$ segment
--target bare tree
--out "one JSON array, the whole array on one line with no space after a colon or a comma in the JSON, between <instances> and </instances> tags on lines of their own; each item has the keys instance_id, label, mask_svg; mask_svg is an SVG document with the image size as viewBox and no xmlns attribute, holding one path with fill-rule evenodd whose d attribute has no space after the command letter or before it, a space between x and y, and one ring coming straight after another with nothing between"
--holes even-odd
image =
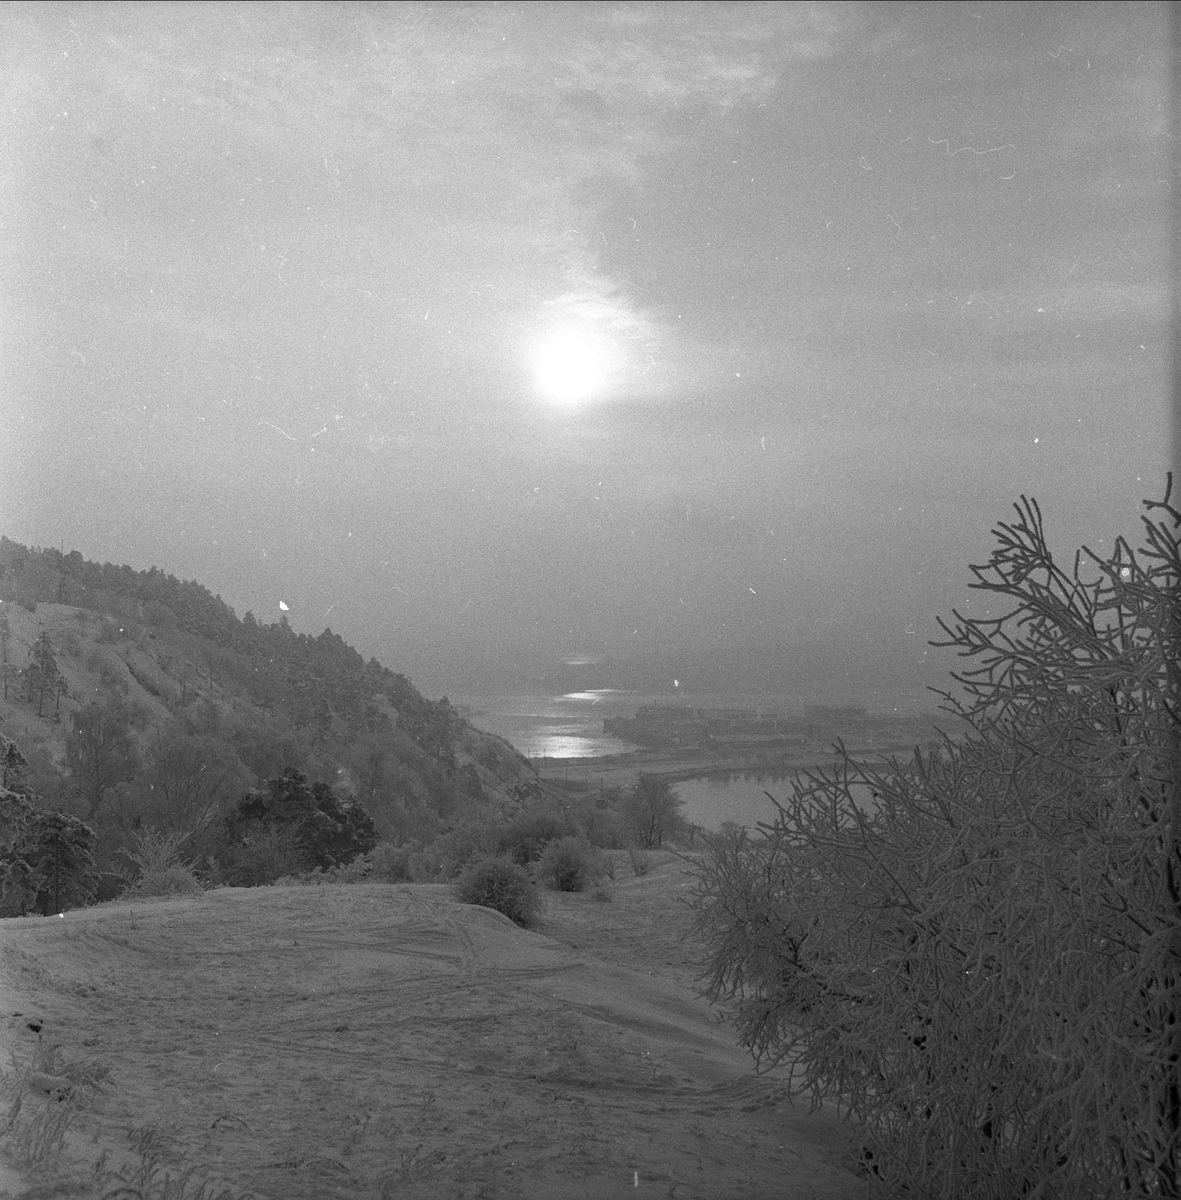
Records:
<instances>
[{"instance_id":1,"label":"bare tree","mask_svg":"<svg viewBox=\"0 0 1181 1200\"><path fill-rule=\"evenodd\" d=\"M624 820L629 830L640 846L646 849L660 848L667 837L673 836L685 825L681 813L682 802L668 781L657 775L641 773L623 805Z\"/></svg>"},{"instance_id":2,"label":"bare tree","mask_svg":"<svg viewBox=\"0 0 1181 1200\"><path fill-rule=\"evenodd\" d=\"M167 727L151 753L149 783L153 800L144 816L150 823L165 831L197 836L221 819L236 800L250 787L252 779L231 745L216 737L185 734L173 723Z\"/></svg>"},{"instance_id":3,"label":"bare tree","mask_svg":"<svg viewBox=\"0 0 1181 1200\"><path fill-rule=\"evenodd\" d=\"M70 732L66 738L66 760L73 781L86 802L88 816L93 816L101 804L105 790L132 777L138 766L138 758L130 735L131 718L126 705L118 701L101 704L92 704L72 714Z\"/></svg>"}]
</instances>

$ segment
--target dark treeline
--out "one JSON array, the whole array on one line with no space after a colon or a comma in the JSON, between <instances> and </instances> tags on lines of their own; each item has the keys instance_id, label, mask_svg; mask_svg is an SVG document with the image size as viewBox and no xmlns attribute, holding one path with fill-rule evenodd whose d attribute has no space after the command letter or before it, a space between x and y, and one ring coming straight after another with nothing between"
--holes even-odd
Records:
<instances>
[{"instance_id":1,"label":"dark treeline","mask_svg":"<svg viewBox=\"0 0 1181 1200\"><path fill-rule=\"evenodd\" d=\"M552 841L555 887L583 886L611 865L600 853L629 846L634 870L645 870L646 854L685 829L668 783L643 777L631 792L578 798L554 794L507 742L469 727L447 702L425 699L405 677L363 657L327 628L317 637L295 634L285 619L267 626L236 613L206 588L161 572L88 562L79 554L24 547L0 537L0 654L5 712L25 729L21 747L0 732L0 916L45 913L122 894L171 894L223 883L245 886L306 878L451 879L479 860L516 855L515 867L540 862ZM16 605L33 616L19 620Z\"/></svg>"},{"instance_id":2,"label":"dark treeline","mask_svg":"<svg viewBox=\"0 0 1181 1200\"><path fill-rule=\"evenodd\" d=\"M174 635L169 640L186 647L176 634L187 634L209 644L188 646L197 653L210 684L233 682L246 689L251 699L265 709L282 711L296 728L336 722L358 732L377 732L390 727L390 717L376 701L383 696L397 712L399 727L442 751L447 721L446 706L430 702L403 676L362 655L327 628L317 637L293 632L285 617L275 624L260 624L250 612L240 619L229 605L196 581L183 581L154 567L138 571L128 566L88 561L77 550L65 554L54 548L29 548L0 536L0 596L30 608L39 602L55 602L104 613L119 621Z\"/></svg>"},{"instance_id":3,"label":"dark treeline","mask_svg":"<svg viewBox=\"0 0 1181 1200\"><path fill-rule=\"evenodd\" d=\"M295 772L351 798L371 814L382 839L394 845L429 843L462 820L509 813L541 793L536 774L507 743L468 727L447 702L427 700L404 676L362 656L329 628L316 636L295 633L286 620L262 625L249 612L242 618L204 586L161 572L87 561L79 553L26 547L0 537L0 623L4 702L26 706L21 749L28 760L28 792L42 806L74 814L96 830L96 858L103 869L116 869L143 830L184 838L183 853L197 859L220 853L217 831L244 793ZM35 631L16 635L14 605L36 615ZM43 620L38 605L68 605L75 613Z\"/></svg>"}]
</instances>

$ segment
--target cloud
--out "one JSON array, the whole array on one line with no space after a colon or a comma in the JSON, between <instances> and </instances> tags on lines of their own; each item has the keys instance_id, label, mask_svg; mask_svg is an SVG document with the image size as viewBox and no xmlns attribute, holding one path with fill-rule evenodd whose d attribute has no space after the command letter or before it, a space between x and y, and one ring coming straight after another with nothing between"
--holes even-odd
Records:
<instances>
[{"instance_id":1,"label":"cloud","mask_svg":"<svg viewBox=\"0 0 1181 1200\"><path fill-rule=\"evenodd\" d=\"M643 187L650 163L668 153L688 136L691 129L669 124L671 115L723 113L737 106L757 104L778 87L791 64L834 53L844 21L834 9L777 5L701 7L633 5L618 8L582 7L552 68L553 82L564 102L564 115L555 130L564 160L565 198L574 224L601 222L594 206L607 203L618 186ZM628 367L617 393L631 400L660 398L710 385L717 373L702 360L715 357L710 350L692 350L678 333L676 313L644 304L626 280L611 278L603 269L603 239L573 228L562 231L560 247L569 291L549 302L554 306L592 314L629 344Z\"/></svg>"},{"instance_id":2,"label":"cloud","mask_svg":"<svg viewBox=\"0 0 1181 1200\"><path fill-rule=\"evenodd\" d=\"M565 63L566 75L557 77L560 85L609 98L612 103L634 109L636 105L665 109L686 105L721 109L757 102L776 87L787 64L830 56L836 49L844 19L837 8L808 5L757 4L740 6L652 5L586 10L588 33Z\"/></svg>"},{"instance_id":3,"label":"cloud","mask_svg":"<svg viewBox=\"0 0 1181 1200\"><path fill-rule=\"evenodd\" d=\"M206 336L233 337L234 313L245 335L256 336L258 313L288 308L279 285L310 287L305 264L335 293L342 284L389 307L391 286L410 299L432 295L403 335L423 344L456 336L486 354L488 340L564 313L603 328L626 349L618 394L632 399L669 395L709 376L679 335L675 313L654 306L606 267L600 212L619 187L647 183L656 161L693 134L673 121L686 113L719 114L764 101L793 63L833 53L848 18L816 6L565 6L541 16L534 6L303 6L280 13L264 4L223 7L68 9L24 23L13 88L21 110L57 108L68 82L55 64L62 54L87 53L87 84L66 134L78 147L49 164L68 194L84 179L94 195L85 213L94 222L111 222L86 240L105 243L104 257L123 270L127 229L140 256L177 264L186 279L206 282L170 299L153 323ZM125 302L138 321L154 303L131 288ZM367 246L375 218L391 231ZM243 261L255 265L248 287L241 287Z\"/></svg>"}]
</instances>

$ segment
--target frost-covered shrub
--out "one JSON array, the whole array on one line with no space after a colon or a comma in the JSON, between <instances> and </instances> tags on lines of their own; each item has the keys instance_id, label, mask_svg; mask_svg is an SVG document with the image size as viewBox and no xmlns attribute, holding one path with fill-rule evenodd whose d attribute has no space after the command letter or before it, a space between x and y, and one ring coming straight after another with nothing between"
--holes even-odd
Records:
<instances>
[{"instance_id":1,"label":"frost-covered shrub","mask_svg":"<svg viewBox=\"0 0 1181 1200\"><path fill-rule=\"evenodd\" d=\"M219 858L244 864L241 882L252 886L298 871L299 867L329 869L348 862L374 848L381 838L372 817L354 797L346 794L338 797L328 785L320 781L310 783L303 773L288 767L281 776L266 780L261 787L246 793L226 816L218 834ZM276 836L267 836L263 830L268 829Z\"/></svg>"},{"instance_id":2,"label":"frost-covered shrub","mask_svg":"<svg viewBox=\"0 0 1181 1200\"><path fill-rule=\"evenodd\" d=\"M581 832L592 845L606 849L622 850L627 845L627 831L620 813L610 808L600 808L596 806L589 806L580 814L579 823Z\"/></svg>"},{"instance_id":3,"label":"frost-covered shrub","mask_svg":"<svg viewBox=\"0 0 1181 1200\"><path fill-rule=\"evenodd\" d=\"M991 561L971 569L989 615L940 623L966 665L954 676L961 694L944 698L971 733L904 762L859 763L844 755L836 767L798 782L773 823L750 835L730 830L712 838L696 886L697 930L707 948L707 994L731 1006L739 1035L763 1064L788 1064L796 1089L837 1101L861 1124L875 1170L893 1195L989 1200L1175 1196L1181 1194L1181 1103L1177 1036L1181 990L1181 805L1181 511L1165 501L1146 504L1144 545L1134 549L1121 537L1103 557L1085 550L1064 570L1048 549L1037 504L1022 497L1016 521L998 525Z\"/></svg>"},{"instance_id":4,"label":"frost-covered shrub","mask_svg":"<svg viewBox=\"0 0 1181 1200\"><path fill-rule=\"evenodd\" d=\"M325 882L348 884L372 881L372 865L364 856L359 856L348 862L325 869L317 868L312 871L313 876L318 876Z\"/></svg>"},{"instance_id":5,"label":"frost-covered shrub","mask_svg":"<svg viewBox=\"0 0 1181 1200\"><path fill-rule=\"evenodd\" d=\"M204 890L201 882L189 867L179 863L162 868L143 872L133 887L125 894L129 897L149 897L196 894Z\"/></svg>"},{"instance_id":6,"label":"frost-covered shrub","mask_svg":"<svg viewBox=\"0 0 1181 1200\"><path fill-rule=\"evenodd\" d=\"M146 897L196 893L203 890L203 885L193 869L193 864L182 859L179 850L187 835L180 833L166 834L148 827L133 835L131 848L119 852L133 863L134 871L130 886L125 894L130 897Z\"/></svg>"},{"instance_id":7,"label":"frost-covered shrub","mask_svg":"<svg viewBox=\"0 0 1181 1200\"><path fill-rule=\"evenodd\" d=\"M580 837L565 837L547 844L538 860L535 870L537 879L553 890L568 892L580 892L604 873L599 856L586 840Z\"/></svg>"},{"instance_id":8,"label":"frost-covered shrub","mask_svg":"<svg viewBox=\"0 0 1181 1200\"><path fill-rule=\"evenodd\" d=\"M411 845L396 846L387 842L381 842L365 856L370 866L370 879L375 882L394 883L408 882L414 880L412 858L416 849Z\"/></svg>"},{"instance_id":9,"label":"frost-covered shrub","mask_svg":"<svg viewBox=\"0 0 1181 1200\"><path fill-rule=\"evenodd\" d=\"M455 884L455 893L460 902L492 908L522 927L531 927L540 911L540 902L535 884L525 869L505 856L486 858L468 869Z\"/></svg>"},{"instance_id":10,"label":"frost-covered shrub","mask_svg":"<svg viewBox=\"0 0 1181 1200\"><path fill-rule=\"evenodd\" d=\"M497 848L497 833L490 822L478 819L457 825L435 839L431 849L438 862L438 873L453 879L474 863L495 855Z\"/></svg>"},{"instance_id":11,"label":"frost-covered shrub","mask_svg":"<svg viewBox=\"0 0 1181 1200\"><path fill-rule=\"evenodd\" d=\"M284 875L274 880L272 886L282 887L305 886L319 886L329 884L351 884L371 881L371 865L364 856L359 856L352 861L327 868L316 867L296 874Z\"/></svg>"},{"instance_id":12,"label":"frost-covered shrub","mask_svg":"<svg viewBox=\"0 0 1181 1200\"><path fill-rule=\"evenodd\" d=\"M302 874L308 867L307 857L294 830L261 821L251 821L241 825L238 830L240 840L222 847L217 857L221 881L232 886L252 887L266 885L284 876Z\"/></svg>"},{"instance_id":13,"label":"frost-covered shrub","mask_svg":"<svg viewBox=\"0 0 1181 1200\"><path fill-rule=\"evenodd\" d=\"M574 833L574 825L563 812L539 809L521 815L501 830L498 842L498 852L507 855L520 865L525 866L538 860L546 846L551 842Z\"/></svg>"}]
</instances>

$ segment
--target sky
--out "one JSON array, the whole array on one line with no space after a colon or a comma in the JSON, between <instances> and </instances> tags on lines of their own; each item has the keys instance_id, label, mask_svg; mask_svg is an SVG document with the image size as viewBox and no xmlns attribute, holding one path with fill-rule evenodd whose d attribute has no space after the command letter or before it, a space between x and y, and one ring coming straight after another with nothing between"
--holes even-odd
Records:
<instances>
[{"instance_id":1,"label":"sky","mask_svg":"<svg viewBox=\"0 0 1181 1200\"><path fill-rule=\"evenodd\" d=\"M982 609L966 585L1020 494L1035 495L1062 554L1136 532L1141 499L1161 496L1169 455L1167 218L1168 19L1164 4L8 3L0 11L0 531L15 540L197 579L242 613L316 635L326 626L435 695L552 680L803 685L842 701L942 678L935 616Z\"/></svg>"}]
</instances>

